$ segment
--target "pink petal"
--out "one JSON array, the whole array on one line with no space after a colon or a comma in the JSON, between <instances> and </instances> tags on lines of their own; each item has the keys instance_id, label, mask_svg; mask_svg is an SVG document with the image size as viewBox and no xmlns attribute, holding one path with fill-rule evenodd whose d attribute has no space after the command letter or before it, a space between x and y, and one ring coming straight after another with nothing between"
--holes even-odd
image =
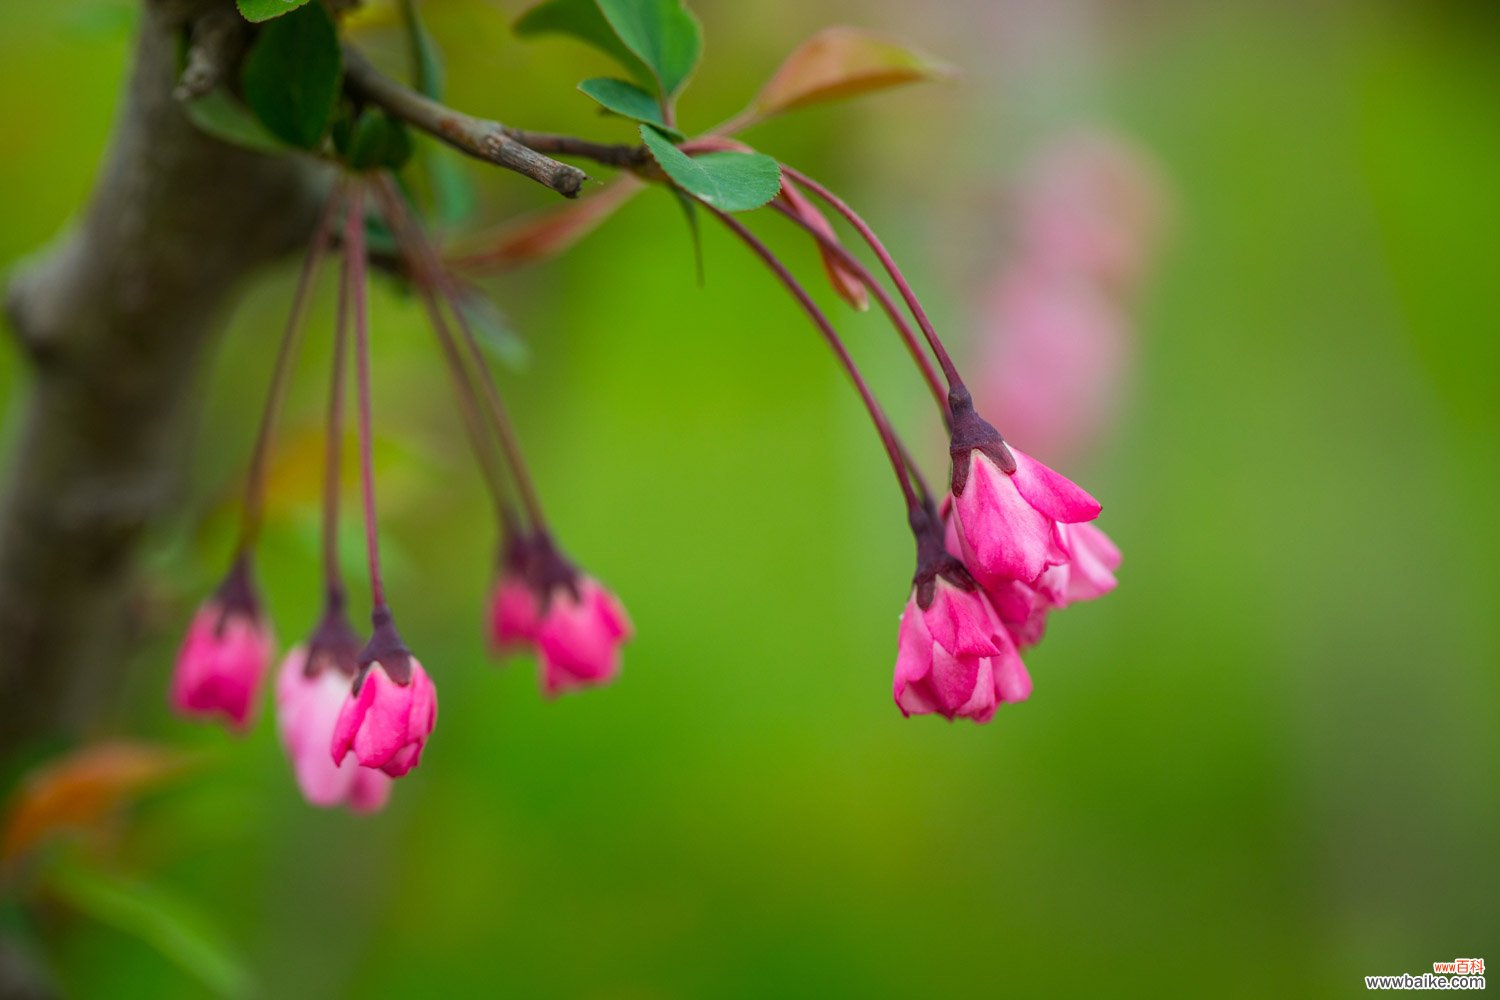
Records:
<instances>
[{"instance_id":1,"label":"pink petal","mask_svg":"<svg viewBox=\"0 0 1500 1000\"><path fill-rule=\"evenodd\" d=\"M1090 495L1065 477L1013 447L1011 451L1018 467L1012 477L1015 488L1026 501L1039 512L1054 520L1065 523L1075 523L1093 520L1101 512L1101 505Z\"/></svg>"},{"instance_id":2,"label":"pink petal","mask_svg":"<svg viewBox=\"0 0 1500 1000\"><path fill-rule=\"evenodd\" d=\"M1114 573L1121 561L1121 552L1101 529L1088 524L1068 525L1067 538L1074 557L1069 565L1065 595L1068 603L1094 599L1114 589L1117 583Z\"/></svg>"}]
</instances>

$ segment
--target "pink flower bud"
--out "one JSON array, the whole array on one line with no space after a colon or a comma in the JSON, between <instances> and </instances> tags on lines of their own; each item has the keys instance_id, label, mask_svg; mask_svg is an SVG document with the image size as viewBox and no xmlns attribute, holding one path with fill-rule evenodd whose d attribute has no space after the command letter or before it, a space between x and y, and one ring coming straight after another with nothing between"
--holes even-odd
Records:
<instances>
[{"instance_id":1,"label":"pink flower bud","mask_svg":"<svg viewBox=\"0 0 1500 1000\"><path fill-rule=\"evenodd\" d=\"M406 673L405 683L398 682L380 659L369 664L363 677L344 700L332 733L332 761L342 764L352 750L360 767L378 769L393 777L400 777L418 765L423 748L435 725L437 708L435 688L419 661L406 654L391 658L396 673Z\"/></svg>"},{"instance_id":2,"label":"pink flower bud","mask_svg":"<svg viewBox=\"0 0 1500 1000\"><path fill-rule=\"evenodd\" d=\"M544 691L549 697L566 690L608 682L618 674L620 666L620 645L634 634L631 623L616 597L591 577L580 575L570 583L558 584L551 589L536 630L535 639L540 658Z\"/></svg>"},{"instance_id":3,"label":"pink flower bud","mask_svg":"<svg viewBox=\"0 0 1500 1000\"><path fill-rule=\"evenodd\" d=\"M1047 567L1034 581L1028 582L1012 578L975 575L996 613L1017 647L1022 649L1035 645L1043 637L1050 612L1080 601L1096 599L1116 587L1114 572L1122 562L1119 550L1103 531L1092 524L1057 524L1057 541L1067 554L1066 561ZM941 512L944 520L946 551L961 558L961 545L950 497L945 499Z\"/></svg>"},{"instance_id":4,"label":"pink flower bud","mask_svg":"<svg viewBox=\"0 0 1500 1000\"><path fill-rule=\"evenodd\" d=\"M346 805L355 812L374 812L384 807L390 794L391 777L379 770L359 766L354 760L330 760L329 747L343 707L348 700L353 677L331 664L309 662L308 647L300 645L289 652L281 665L277 681L276 700L280 735L304 798L312 805L323 807Z\"/></svg>"},{"instance_id":5,"label":"pink flower bud","mask_svg":"<svg viewBox=\"0 0 1500 1000\"><path fill-rule=\"evenodd\" d=\"M1086 492L1061 475L1019 451L1010 448L1016 467L1014 474L1005 474L988 452L978 447L953 460L968 464L962 477L956 475L952 511L964 562L975 576L986 583L1006 579L1034 583L1048 567L1064 564L1071 558L1059 526L1091 520L1100 513L1100 505Z\"/></svg>"},{"instance_id":6,"label":"pink flower bud","mask_svg":"<svg viewBox=\"0 0 1500 1000\"><path fill-rule=\"evenodd\" d=\"M196 613L178 654L169 697L175 709L186 716L223 716L240 733L249 728L256 708L261 683L272 655L274 640L249 581L248 568L238 561L214 597L204 603Z\"/></svg>"},{"instance_id":7,"label":"pink flower bud","mask_svg":"<svg viewBox=\"0 0 1500 1000\"><path fill-rule=\"evenodd\" d=\"M928 607L921 607L920 588L915 589L903 613L898 640L898 655L894 675L893 696L904 715L938 713L949 720L964 716L978 722L989 722L1000 703L1025 701L1031 691L1031 680L1008 633L981 590L965 590L943 577L937 578Z\"/></svg>"},{"instance_id":8,"label":"pink flower bud","mask_svg":"<svg viewBox=\"0 0 1500 1000\"><path fill-rule=\"evenodd\" d=\"M539 624L538 602L530 586L523 580L513 577L503 577L495 586L490 600L489 629L492 651L497 654L515 652L529 644L535 638Z\"/></svg>"}]
</instances>

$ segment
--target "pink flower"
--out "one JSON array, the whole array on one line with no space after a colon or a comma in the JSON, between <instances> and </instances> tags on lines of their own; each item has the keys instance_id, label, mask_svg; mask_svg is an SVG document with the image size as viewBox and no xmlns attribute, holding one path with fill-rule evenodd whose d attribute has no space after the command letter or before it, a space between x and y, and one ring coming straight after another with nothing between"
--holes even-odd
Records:
<instances>
[{"instance_id":1,"label":"pink flower","mask_svg":"<svg viewBox=\"0 0 1500 1000\"><path fill-rule=\"evenodd\" d=\"M1068 555L1066 561L1047 567L1036 580L1029 582L1004 577L992 578L976 577L1000 620L1018 648L1032 647L1043 637L1050 612L1076 602L1095 599L1115 588L1117 582L1113 574L1121 562L1120 551L1103 531L1090 524L1058 524L1058 542ZM961 558L959 537L949 497L942 508L945 525L945 546L950 554Z\"/></svg>"},{"instance_id":2,"label":"pink flower","mask_svg":"<svg viewBox=\"0 0 1500 1000\"><path fill-rule=\"evenodd\" d=\"M1097 130L1079 130L1055 138L1031 155L1015 197L1022 254L1038 262L1087 277L1109 291L1122 295L1133 292L1147 274L1170 213L1167 185L1151 156L1124 137Z\"/></svg>"},{"instance_id":3,"label":"pink flower","mask_svg":"<svg viewBox=\"0 0 1500 1000\"><path fill-rule=\"evenodd\" d=\"M253 591L246 562L238 560L212 599L205 602L196 613L178 655L170 693L171 705L182 714L192 716L222 715L240 733L249 728L258 700L259 688L273 652L274 640Z\"/></svg>"},{"instance_id":4,"label":"pink flower","mask_svg":"<svg viewBox=\"0 0 1500 1000\"><path fill-rule=\"evenodd\" d=\"M950 720L963 716L978 722L989 722L1000 703L1025 701L1031 691L1031 681L1012 640L982 591L960 587L945 576L940 576L931 588L927 607L922 606L923 586L916 586L902 616L892 695L904 715L938 713Z\"/></svg>"},{"instance_id":5,"label":"pink flower","mask_svg":"<svg viewBox=\"0 0 1500 1000\"><path fill-rule=\"evenodd\" d=\"M492 650L497 654L517 651L535 638L539 623L538 601L526 581L512 577L503 577L496 585L490 600L490 637Z\"/></svg>"},{"instance_id":6,"label":"pink flower","mask_svg":"<svg viewBox=\"0 0 1500 1000\"><path fill-rule=\"evenodd\" d=\"M1118 585L1114 574L1122 560L1120 550L1102 530L1091 524L1079 523L1059 526L1065 546L1069 549L1071 557L1065 568L1065 579L1061 582L1059 607L1080 601L1095 599L1113 590Z\"/></svg>"},{"instance_id":7,"label":"pink flower","mask_svg":"<svg viewBox=\"0 0 1500 1000\"><path fill-rule=\"evenodd\" d=\"M378 769L393 777L400 777L418 765L426 742L435 725L437 709L435 688L421 664L406 650L389 619L389 612L377 612L375 633L361 657L364 671L343 703L332 733L332 760L341 765L352 750L360 767Z\"/></svg>"},{"instance_id":8,"label":"pink flower","mask_svg":"<svg viewBox=\"0 0 1500 1000\"><path fill-rule=\"evenodd\" d=\"M1071 481L1016 449L1008 448L993 427L975 414L966 389L955 389L949 402L953 421L952 456L952 517L956 526L963 562L978 579L987 584L1006 579L1034 583L1049 566L1061 565L1071 558L1059 526L1092 520L1101 512L1099 502Z\"/></svg>"},{"instance_id":9,"label":"pink flower","mask_svg":"<svg viewBox=\"0 0 1500 1000\"><path fill-rule=\"evenodd\" d=\"M1135 345L1124 310L1086 278L1023 260L1014 264L990 294L980 321L979 377L973 387L979 405L1013 438L1026 441L1038 453L1057 461L1078 454L1101 437L1118 410Z\"/></svg>"},{"instance_id":10,"label":"pink flower","mask_svg":"<svg viewBox=\"0 0 1500 1000\"><path fill-rule=\"evenodd\" d=\"M517 533L512 522L502 563L502 575L490 602L491 643L498 653L527 642L537 650L543 691L547 696L613 680L620 670L620 646L634 634L631 624L618 599L595 579L578 571L561 553L546 531L537 530L527 537Z\"/></svg>"},{"instance_id":11,"label":"pink flower","mask_svg":"<svg viewBox=\"0 0 1500 1000\"><path fill-rule=\"evenodd\" d=\"M579 576L573 581L552 587L534 637L540 656L544 692L550 697L567 690L610 681L618 674L620 666L620 645L634 634L631 624L618 599L590 576Z\"/></svg>"},{"instance_id":12,"label":"pink flower","mask_svg":"<svg viewBox=\"0 0 1500 1000\"><path fill-rule=\"evenodd\" d=\"M392 779L386 773L345 760L330 760L329 747L342 709L350 695L352 676L333 663L319 662L318 654L309 655L307 646L298 646L288 653L279 671L276 696L280 735L304 798L313 806L330 807L346 804L355 812L372 812L383 808L389 797Z\"/></svg>"}]
</instances>

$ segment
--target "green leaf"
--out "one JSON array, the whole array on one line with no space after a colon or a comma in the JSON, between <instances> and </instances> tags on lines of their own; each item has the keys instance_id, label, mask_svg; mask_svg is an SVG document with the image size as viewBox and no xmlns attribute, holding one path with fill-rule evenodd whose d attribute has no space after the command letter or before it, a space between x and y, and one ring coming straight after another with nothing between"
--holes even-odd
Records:
<instances>
[{"instance_id":1,"label":"green leaf","mask_svg":"<svg viewBox=\"0 0 1500 1000\"><path fill-rule=\"evenodd\" d=\"M310 150L318 147L327 129L337 101L342 70L342 55L334 24L322 3L311 3L262 27L244 60L241 83L246 103L272 134L298 148Z\"/></svg>"},{"instance_id":2,"label":"green leaf","mask_svg":"<svg viewBox=\"0 0 1500 1000\"><path fill-rule=\"evenodd\" d=\"M126 880L74 863L61 864L50 873L49 886L75 909L119 931L143 940L222 997L246 997L251 984L248 972L223 935L206 918L169 893L148 884Z\"/></svg>"},{"instance_id":3,"label":"green leaf","mask_svg":"<svg viewBox=\"0 0 1500 1000\"><path fill-rule=\"evenodd\" d=\"M237 0L237 5L241 14L250 22L264 22L290 12L306 4L309 0Z\"/></svg>"},{"instance_id":4,"label":"green leaf","mask_svg":"<svg viewBox=\"0 0 1500 1000\"><path fill-rule=\"evenodd\" d=\"M578 84L578 89L612 112L640 122L648 123L677 140L681 140L683 134L663 122L659 103L654 96L631 83L617 79L600 77L585 80Z\"/></svg>"},{"instance_id":5,"label":"green leaf","mask_svg":"<svg viewBox=\"0 0 1500 1000\"><path fill-rule=\"evenodd\" d=\"M258 152L275 154L288 152L289 147L268 131L248 108L221 85L188 103L185 109L188 119L200 130L222 141Z\"/></svg>"},{"instance_id":6,"label":"green leaf","mask_svg":"<svg viewBox=\"0 0 1500 1000\"><path fill-rule=\"evenodd\" d=\"M696 18L682 6L680 0L596 0L599 9L620 40L652 70L664 98L669 100L681 87L696 66L701 50L701 28Z\"/></svg>"},{"instance_id":7,"label":"green leaf","mask_svg":"<svg viewBox=\"0 0 1500 1000\"><path fill-rule=\"evenodd\" d=\"M652 70L622 42L593 0L548 0L525 12L514 24L513 30L520 37L557 34L573 37L609 55L629 71L630 75L643 85L656 86L656 80Z\"/></svg>"},{"instance_id":8,"label":"green leaf","mask_svg":"<svg viewBox=\"0 0 1500 1000\"><path fill-rule=\"evenodd\" d=\"M410 135L404 125L379 108L366 107L355 122L348 143L347 162L354 170L400 169L412 155L413 147Z\"/></svg>"},{"instance_id":9,"label":"green leaf","mask_svg":"<svg viewBox=\"0 0 1500 1000\"><path fill-rule=\"evenodd\" d=\"M757 153L718 152L690 158L652 127L642 124L640 131L642 139L657 162L675 184L712 207L727 212L745 211L762 206L775 197L781 186L780 166L773 158Z\"/></svg>"}]
</instances>

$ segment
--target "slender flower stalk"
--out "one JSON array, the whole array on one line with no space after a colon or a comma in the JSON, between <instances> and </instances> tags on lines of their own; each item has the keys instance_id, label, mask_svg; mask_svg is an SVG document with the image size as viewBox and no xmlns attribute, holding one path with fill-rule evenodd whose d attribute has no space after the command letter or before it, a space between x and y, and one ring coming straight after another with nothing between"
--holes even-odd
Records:
<instances>
[{"instance_id":1,"label":"slender flower stalk","mask_svg":"<svg viewBox=\"0 0 1500 1000\"><path fill-rule=\"evenodd\" d=\"M266 479L271 441L275 423L286 394L312 288L331 239L334 213L339 199L336 194L326 199L298 278L291 306L278 347L271 381L258 429L245 491L241 529L237 552L245 554L256 544L263 523Z\"/></svg>"},{"instance_id":2,"label":"slender flower stalk","mask_svg":"<svg viewBox=\"0 0 1500 1000\"><path fill-rule=\"evenodd\" d=\"M783 164L782 169L787 176L822 199L839 213L858 231L887 271L919 325L951 388L963 385L962 380L952 360L920 303L894 260L872 228L845 202L826 187L797 170Z\"/></svg>"},{"instance_id":3,"label":"slender flower stalk","mask_svg":"<svg viewBox=\"0 0 1500 1000\"><path fill-rule=\"evenodd\" d=\"M380 567L373 467L371 381L368 323L366 311L366 251L364 239L364 186L356 182L351 187L347 210L344 242L346 271L354 333L362 494L365 516L366 541L373 609L375 617L389 614Z\"/></svg>"},{"instance_id":4,"label":"slender flower stalk","mask_svg":"<svg viewBox=\"0 0 1500 1000\"><path fill-rule=\"evenodd\" d=\"M350 278L351 268L346 264L342 271L330 368L330 383L325 435L325 457L322 523L322 554L325 584L330 602L343 603L344 589L337 548L342 460L343 416L345 405L345 396L350 300L354 292Z\"/></svg>"},{"instance_id":5,"label":"slender flower stalk","mask_svg":"<svg viewBox=\"0 0 1500 1000\"><path fill-rule=\"evenodd\" d=\"M399 212L399 195L383 176L376 183L375 192L383 214L396 233L403 257L427 311L456 392L460 414L487 488L498 510L507 505L503 471L496 462L481 412L478 393L461 353L442 313L433 286L445 280L441 273L433 273L424 259L416 253L409 238L410 220Z\"/></svg>"},{"instance_id":6,"label":"slender flower stalk","mask_svg":"<svg viewBox=\"0 0 1500 1000\"><path fill-rule=\"evenodd\" d=\"M786 267L761 241L730 215L705 204L706 208L743 241L774 273L819 329L851 379L874 423L901 487L909 512L919 511L923 506L907 473L909 465L907 454L884 413L835 329L807 292Z\"/></svg>"},{"instance_id":7,"label":"slender flower stalk","mask_svg":"<svg viewBox=\"0 0 1500 1000\"><path fill-rule=\"evenodd\" d=\"M485 360L482 348L457 302L451 285L443 275L439 256L393 189L388 177L379 181L384 192L384 202L400 242L420 255L418 275L424 275L448 303L468 353L468 362L474 378L479 382L491 420L491 428L499 441L527 516L534 530L546 531L546 522L534 483L526 467L517 436Z\"/></svg>"},{"instance_id":8,"label":"slender flower stalk","mask_svg":"<svg viewBox=\"0 0 1500 1000\"><path fill-rule=\"evenodd\" d=\"M825 251L835 256L841 265L856 277L878 301L921 371L924 380L947 418L947 393L938 373L916 335L885 288L878 283L868 269L851 253L834 238L820 231L807 220L779 201L773 200L769 206L811 234Z\"/></svg>"}]
</instances>

